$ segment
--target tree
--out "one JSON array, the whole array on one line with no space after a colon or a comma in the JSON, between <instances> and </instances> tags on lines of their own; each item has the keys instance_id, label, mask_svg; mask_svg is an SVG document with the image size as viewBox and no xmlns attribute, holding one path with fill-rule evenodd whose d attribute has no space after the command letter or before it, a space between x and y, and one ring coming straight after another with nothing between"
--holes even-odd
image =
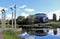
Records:
<instances>
[{"instance_id":1,"label":"tree","mask_svg":"<svg viewBox=\"0 0 60 39\"><path fill-rule=\"evenodd\" d=\"M6 23L7 24L9 24L9 20L7 18Z\"/></svg>"},{"instance_id":2,"label":"tree","mask_svg":"<svg viewBox=\"0 0 60 39\"><path fill-rule=\"evenodd\" d=\"M35 23L39 23L38 18L39 17L35 17Z\"/></svg>"},{"instance_id":3,"label":"tree","mask_svg":"<svg viewBox=\"0 0 60 39\"><path fill-rule=\"evenodd\" d=\"M19 25L24 23L23 20L24 22L25 18L24 16L19 16L16 21L18 23L16 24L20 24Z\"/></svg>"},{"instance_id":4,"label":"tree","mask_svg":"<svg viewBox=\"0 0 60 39\"><path fill-rule=\"evenodd\" d=\"M59 22L60 20L60 15L59 17Z\"/></svg>"},{"instance_id":5,"label":"tree","mask_svg":"<svg viewBox=\"0 0 60 39\"><path fill-rule=\"evenodd\" d=\"M12 25L12 18L10 21L9 19L9 24ZM15 22L13 18L13 24L13 26Z\"/></svg>"},{"instance_id":6,"label":"tree","mask_svg":"<svg viewBox=\"0 0 60 39\"><path fill-rule=\"evenodd\" d=\"M53 14L53 21L56 21L56 14Z\"/></svg>"},{"instance_id":7,"label":"tree","mask_svg":"<svg viewBox=\"0 0 60 39\"><path fill-rule=\"evenodd\" d=\"M22 25L31 24L35 23L36 19L36 16L34 15L30 15L26 18L23 16L19 16L16 21L17 21L17 24Z\"/></svg>"},{"instance_id":8,"label":"tree","mask_svg":"<svg viewBox=\"0 0 60 39\"><path fill-rule=\"evenodd\" d=\"M0 25L1 23L1 18L0 20Z\"/></svg>"},{"instance_id":9,"label":"tree","mask_svg":"<svg viewBox=\"0 0 60 39\"><path fill-rule=\"evenodd\" d=\"M31 24L35 23L36 17L35 15L30 15L26 18L28 18L28 23Z\"/></svg>"}]
</instances>

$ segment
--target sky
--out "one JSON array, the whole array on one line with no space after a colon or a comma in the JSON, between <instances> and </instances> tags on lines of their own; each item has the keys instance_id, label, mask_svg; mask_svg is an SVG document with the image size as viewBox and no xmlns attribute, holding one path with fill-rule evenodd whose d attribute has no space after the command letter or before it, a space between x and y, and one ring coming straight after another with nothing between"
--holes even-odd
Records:
<instances>
[{"instance_id":1,"label":"sky","mask_svg":"<svg viewBox=\"0 0 60 39\"><path fill-rule=\"evenodd\" d=\"M23 16L28 17L26 16L32 15L38 13L42 13L40 12L46 13L48 18L51 19L52 19L52 15L54 12L57 16L57 19L59 19L60 13L60 0L0 0L0 19L1 17L1 9L3 9L3 7L6 11L6 15L7 19L11 19L11 16L12 12L10 8L11 7L13 7L16 3L16 18L19 16Z\"/></svg>"}]
</instances>

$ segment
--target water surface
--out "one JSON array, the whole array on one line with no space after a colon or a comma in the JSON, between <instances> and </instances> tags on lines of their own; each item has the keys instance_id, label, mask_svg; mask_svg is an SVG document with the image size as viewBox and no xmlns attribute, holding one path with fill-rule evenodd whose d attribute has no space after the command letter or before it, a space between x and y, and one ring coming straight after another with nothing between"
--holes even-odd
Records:
<instances>
[{"instance_id":1,"label":"water surface","mask_svg":"<svg viewBox=\"0 0 60 39\"><path fill-rule=\"evenodd\" d=\"M25 32L25 33L20 34L18 35L24 39L60 39L60 29L58 28L57 30L57 34L55 36L53 32L54 29L49 29L49 31L46 36L42 36L30 35L29 34Z\"/></svg>"}]
</instances>

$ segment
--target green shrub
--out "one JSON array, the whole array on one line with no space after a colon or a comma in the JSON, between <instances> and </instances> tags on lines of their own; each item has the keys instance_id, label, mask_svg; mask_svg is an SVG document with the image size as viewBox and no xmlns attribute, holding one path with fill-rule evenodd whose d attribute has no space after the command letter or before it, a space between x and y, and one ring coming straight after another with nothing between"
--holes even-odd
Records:
<instances>
[{"instance_id":1,"label":"green shrub","mask_svg":"<svg viewBox=\"0 0 60 39\"><path fill-rule=\"evenodd\" d=\"M12 28L12 25L6 25L7 28Z\"/></svg>"},{"instance_id":2,"label":"green shrub","mask_svg":"<svg viewBox=\"0 0 60 39\"><path fill-rule=\"evenodd\" d=\"M3 31L3 33L4 39L22 39L18 37L18 33L13 30L7 30Z\"/></svg>"}]
</instances>

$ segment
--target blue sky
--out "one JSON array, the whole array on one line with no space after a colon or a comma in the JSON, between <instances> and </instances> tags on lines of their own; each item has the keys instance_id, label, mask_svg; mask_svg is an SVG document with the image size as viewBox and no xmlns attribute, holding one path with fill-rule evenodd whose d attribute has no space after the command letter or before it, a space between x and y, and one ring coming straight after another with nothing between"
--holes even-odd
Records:
<instances>
[{"instance_id":1,"label":"blue sky","mask_svg":"<svg viewBox=\"0 0 60 39\"><path fill-rule=\"evenodd\" d=\"M9 9L10 8L10 6L13 6L15 3L17 7L17 18L19 16L22 15L22 16L25 15L28 16L29 14L34 14L39 12L44 12L44 13L51 14L53 12L55 13L56 12L57 15L60 13L59 11L60 11L60 0L0 0L0 10L2 8L8 9L6 10L7 16L9 14L10 16L8 16L8 18L11 16L11 10ZM49 16L48 17L50 18ZM59 12L59 13L58 12ZM57 13L58 13L58 14Z\"/></svg>"}]
</instances>

